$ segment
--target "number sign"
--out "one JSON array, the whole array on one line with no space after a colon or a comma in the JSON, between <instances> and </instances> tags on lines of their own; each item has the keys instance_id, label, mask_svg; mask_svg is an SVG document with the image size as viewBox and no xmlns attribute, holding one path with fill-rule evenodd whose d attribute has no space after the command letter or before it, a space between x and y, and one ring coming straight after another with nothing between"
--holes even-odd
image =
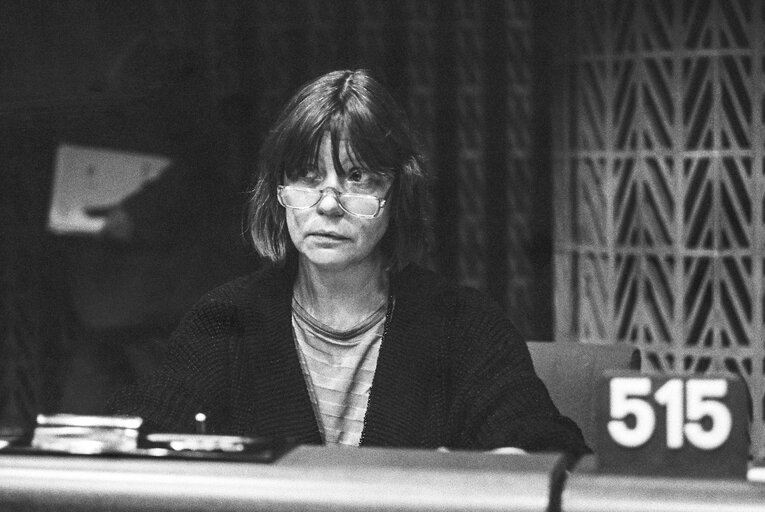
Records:
<instances>
[{"instance_id":1,"label":"number sign","mask_svg":"<svg viewBox=\"0 0 765 512\"><path fill-rule=\"evenodd\" d=\"M687 477L727 477L742 478L746 476L748 452L748 412L744 382L725 376L703 376L643 375L632 372L609 372L601 379L598 418L599 431L596 449L599 470L604 472Z\"/></svg>"}]
</instances>

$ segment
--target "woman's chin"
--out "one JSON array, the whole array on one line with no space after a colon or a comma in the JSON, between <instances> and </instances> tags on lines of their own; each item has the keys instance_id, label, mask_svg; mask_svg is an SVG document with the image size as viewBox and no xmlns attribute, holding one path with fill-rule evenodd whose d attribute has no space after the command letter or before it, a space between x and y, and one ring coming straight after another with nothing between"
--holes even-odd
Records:
<instances>
[{"instance_id":1,"label":"woman's chin","mask_svg":"<svg viewBox=\"0 0 765 512\"><path fill-rule=\"evenodd\" d=\"M303 258L304 262L319 269L327 271L341 271L347 269L352 266L361 265L367 263L372 264L374 260L373 256L362 257L352 254L350 254L346 251L337 251L329 249L322 249L320 250L313 250L303 254Z\"/></svg>"},{"instance_id":2,"label":"woman's chin","mask_svg":"<svg viewBox=\"0 0 765 512\"><path fill-rule=\"evenodd\" d=\"M323 270L342 270L348 267L354 261L347 254L339 253L338 251L326 250L316 250L303 255L306 262L313 266Z\"/></svg>"}]
</instances>

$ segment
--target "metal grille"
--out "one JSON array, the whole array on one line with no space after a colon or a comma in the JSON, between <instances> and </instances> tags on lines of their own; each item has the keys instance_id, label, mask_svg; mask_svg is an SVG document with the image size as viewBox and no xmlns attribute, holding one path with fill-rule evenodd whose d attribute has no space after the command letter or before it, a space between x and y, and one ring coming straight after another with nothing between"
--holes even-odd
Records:
<instances>
[{"instance_id":1,"label":"metal grille","mask_svg":"<svg viewBox=\"0 0 765 512\"><path fill-rule=\"evenodd\" d=\"M556 339L597 343L630 343L640 348L648 371L692 373L725 372L742 376L751 394L753 454L764 455L763 436L765 387L763 330L764 186L763 48L765 31L762 3L753 0L659 1L606 1L584 0L566 6L557 72L565 78L558 86L555 110L565 114L555 121L554 156L556 222L555 237L556 285Z\"/></svg>"}]
</instances>

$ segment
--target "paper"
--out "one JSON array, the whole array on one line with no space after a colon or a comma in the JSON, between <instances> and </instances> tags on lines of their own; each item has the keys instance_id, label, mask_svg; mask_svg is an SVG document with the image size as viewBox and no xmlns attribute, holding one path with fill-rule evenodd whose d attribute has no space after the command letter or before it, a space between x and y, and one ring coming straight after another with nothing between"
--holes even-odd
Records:
<instances>
[{"instance_id":1,"label":"paper","mask_svg":"<svg viewBox=\"0 0 765 512\"><path fill-rule=\"evenodd\" d=\"M48 222L48 229L58 234L97 233L102 229L105 221L103 217L90 216L85 213L87 208L105 208L113 206L147 182L158 177L171 162L169 158L159 155L146 154L101 148L86 147L67 144L61 144L56 153L53 190Z\"/></svg>"},{"instance_id":2,"label":"paper","mask_svg":"<svg viewBox=\"0 0 765 512\"><path fill-rule=\"evenodd\" d=\"M759 461L759 463L756 463L749 467L747 474L747 480L753 482L765 483L765 461Z\"/></svg>"}]
</instances>

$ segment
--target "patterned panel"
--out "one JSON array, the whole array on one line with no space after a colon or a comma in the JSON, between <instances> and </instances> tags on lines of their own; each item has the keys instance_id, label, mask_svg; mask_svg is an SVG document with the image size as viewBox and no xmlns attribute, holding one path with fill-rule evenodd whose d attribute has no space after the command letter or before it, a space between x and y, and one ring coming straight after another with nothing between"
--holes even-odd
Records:
<instances>
[{"instance_id":1,"label":"patterned panel","mask_svg":"<svg viewBox=\"0 0 765 512\"><path fill-rule=\"evenodd\" d=\"M628 60L619 60L612 63L613 75L610 84L607 77L604 86L610 86L612 99L607 103L612 112L611 117L613 121L613 131L603 134L604 138L615 137L613 141L609 140L609 145L614 149L622 151L635 148L638 140L637 134L638 126L636 118L636 112L639 90L636 78L637 71L635 62Z\"/></svg>"},{"instance_id":2,"label":"patterned panel","mask_svg":"<svg viewBox=\"0 0 765 512\"><path fill-rule=\"evenodd\" d=\"M613 320L615 327L615 332L611 332L609 337L601 338L606 340L613 339L635 341L640 337L640 327L639 322L641 318L639 310L640 304L640 257L636 254L625 253L614 256L614 273L616 277L612 300L613 306ZM607 309L608 305L603 309Z\"/></svg>"},{"instance_id":3,"label":"patterned panel","mask_svg":"<svg viewBox=\"0 0 765 512\"><path fill-rule=\"evenodd\" d=\"M609 319L607 315L610 296L608 283L610 283L609 260L605 257L591 253L583 253L578 256L578 271L577 279L581 287L577 298L580 303L577 326L582 340L594 342L606 338L609 327Z\"/></svg>"},{"instance_id":4,"label":"patterned panel","mask_svg":"<svg viewBox=\"0 0 765 512\"><path fill-rule=\"evenodd\" d=\"M258 91L257 106L263 131L267 129L300 81L294 55L300 53L295 50L295 34L301 35L296 29L292 21L292 13L290 9L300 7L299 2L281 2L263 1L261 2L252 2L249 22L254 35L252 43L252 58L248 63L254 70L255 83L250 85Z\"/></svg>"},{"instance_id":5,"label":"patterned panel","mask_svg":"<svg viewBox=\"0 0 765 512\"><path fill-rule=\"evenodd\" d=\"M486 257L485 222L484 204L485 200L485 175L483 155L484 145L482 124L485 120L483 89L485 79L483 75L485 43L482 25L484 3L473 0L460 0L455 3L457 23L455 37L455 70L457 77L456 93L457 115L457 134L458 152L457 157L458 191L457 202L460 213L457 226L458 246L458 274L462 283L479 288L485 288Z\"/></svg>"},{"instance_id":6,"label":"patterned panel","mask_svg":"<svg viewBox=\"0 0 765 512\"><path fill-rule=\"evenodd\" d=\"M609 133L606 129L607 119L605 109L606 104L604 87L606 70L603 60L598 59L582 64L579 69L576 100L579 109L588 114L577 117L576 144L580 149L601 150L605 148L605 136Z\"/></svg>"},{"instance_id":7,"label":"patterned panel","mask_svg":"<svg viewBox=\"0 0 765 512\"><path fill-rule=\"evenodd\" d=\"M432 3L410 0L405 3L402 16L405 20L406 50L409 56L405 67L406 81L409 85L408 90L408 100L406 106L414 125L419 128L421 140L425 151L428 155L435 155L436 119L435 90L437 79L435 65L437 51L435 18L436 19L435 7Z\"/></svg>"},{"instance_id":8,"label":"patterned panel","mask_svg":"<svg viewBox=\"0 0 765 512\"><path fill-rule=\"evenodd\" d=\"M544 173L532 164L532 130L534 91L531 74L532 38L531 8L527 1L506 2L503 17L506 28L505 55L501 56L506 60L505 77L507 92L507 112L504 120L507 134L505 149L509 156L507 160L507 229L507 270L508 288L506 293L509 310L524 313L514 318L520 330L530 336L551 336L534 324L541 321L529 312L536 311L548 311L551 295L547 285L548 264L539 269L545 255L540 253L550 235L535 227L534 220L540 218L540 204L530 192L536 189ZM546 229L547 223L541 223Z\"/></svg>"},{"instance_id":9,"label":"patterned panel","mask_svg":"<svg viewBox=\"0 0 765 512\"><path fill-rule=\"evenodd\" d=\"M642 244L658 249L662 247L669 251L673 245L674 234L678 231L675 225L676 216L675 195L679 183L674 166L675 162L670 156L660 156L642 158L642 186L641 191L642 195L641 208L642 220ZM649 140L646 136L645 141Z\"/></svg>"},{"instance_id":10,"label":"patterned panel","mask_svg":"<svg viewBox=\"0 0 765 512\"><path fill-rule=\"evenodd\" d=\"M205 34L203 39L205 44L204 53L207 63L207 76L214 95L220 97L242 90L243 83L243 70L238 57L238 38L240 34L232 28L242 13L235 3L220 3L212 2L207 5L206 13L207 17L207 24L204 28Z\"/></svg>"},{"instance_id":11,"label":"patterned panel","mask_svg":"<svg viewBox=\"0 0 765 512\"><path fill-rule=\"evenodd\" d=\"M357 29L358 33L358 64L353 66L368 68L381 75L385 72L386 76L380 77L393 84L395 80L401 80L401 71L394 58L404 47L402 39L402 27L395 21L395 16L401 14L391 12L395 5L387 3L366 0L355 3L358 13ZM398 45L402 45L394 53L393 48Z\"/></svg>"},{"instance_id":12,"label":"patterned panel","mask_svg":"<svg viewBox=\"0 0 765 512\"><path fill-rule=\"evenodd\" d=\"M436 63L439 45L437 41L436 18L436 6L431 2L421 2L417 0L405 0L401 5L402 30L404 34L403 48L408 56L400 71L402 75L401 81L407 85L406 97L401 100L416 130L423 151L428 158L427 164L434 176L440 172L437 161L438 117L436 95L436 90L438 83L438 75ZM429 214L435 226L440 220L435 200ZM430 263L435 266L439 255L434 255Z\"/></svg>"},{"instance_id":13,"label":"patterned panel","mask_svg":"<svg viewBox=\"0 0 765 512\"><path fill-rule=\"evenodd\" d=\"M530 252L537 241L534 237L541 236L530 226L537 205L528 192L533 186L533 170L529 161L530 157L519 149L514 157L508 163L508 188L507 248L507 268L508 284L507 297L508 309L513 312L522 312L524 316L517 316L513 319L519 329L528 336L532 336L535 331L534 321L539 321L528 312L538 311L542 307L537 302L540 295L549 301L545 283L535 279L534 264L531 259L537 255Z\"/></svg>"},{"instance_id":14,"label":"patterned panel","mask_svg":"<svg viewBox=\"0 0 765 512\"><path fill-rule=\"evenodd\" d=\"M557 96L567 115L558 121L555 160L560 202L571 202L578 222L566 230L566 218L557 219L556 260L566 272L558 274L556 287L571 299L557 302L558 338L601 343L630 343L641 349L647 371L694 373L722 371L743 376L753 399L752 453L765 456L763 425L765 334L764 257L763 152L765 145L763 35L765 27L763 8L756 0L612 1L582 0L568 14L576 21L567 25L576 41L573 67L558 64L575 90ZM613 291L602 283L613 276ZM564 207L555 216L571 215Z\"/></svg>"},{"instance_id":15,"label":"patterned panel","mask_svg":"<svg viewBox=\"0 0 765 512\"><path fill-rule=\"evenodd\" d=\"M305 5L307 12L303 15L311 22L304 24L304 40L302 48L307 72L306 80L320 75L327 72L336 67L345 67L339 56L353 53L357 43L354 37L356 20L352 19L353 3L342 7L338 4L329 3L319 0L306 0Z\"/></svg>"},{"instance_id":16,"label":"patterned panel","mask_svg":"<svg viewBox=\"0 0 765 512\"><path fill-rule=\"evenodd\" d=\"M639 177L636 158L626 155L613 159L611 172L612 186L607 192L608 199L611 203L610 211L608 217L613 223L613 231L609 233L609 239L614 240L614 245L618 247L635 247L639 243L640 233L639 216L635 214L640 192Z\"/></svg>"},{"instance_id":17,"label":"patterned panel","mask_svg":"<svg viewBox=\"0 0 765 512\"><path fill-rule=\"evenodd\" d=\"M581 158L576 169L576 180L577 186L575 203L577 208L577 223L576 230L578 241L585 244L596 244L601 247L606 244L607 229L608 223L606 187L606 162L604 158Z\"/></svg>"},{"instance_id":18,"label":"patterned panel","mask_svg":"<svg viewBox=\"0 0 765 512\"><path fill-rule=\"evenodd\" d=\"M675 324L675 309L676 297L674 287L676 271L676 261L674 256L664 256L660 254L646 254L641 259L642 295L637 298L639 309L634 318L639 321L634 323L642 330L638 337L644 345L654 347L664 347L672 341L672 330Z\"/></svg>"}]
</instances>

